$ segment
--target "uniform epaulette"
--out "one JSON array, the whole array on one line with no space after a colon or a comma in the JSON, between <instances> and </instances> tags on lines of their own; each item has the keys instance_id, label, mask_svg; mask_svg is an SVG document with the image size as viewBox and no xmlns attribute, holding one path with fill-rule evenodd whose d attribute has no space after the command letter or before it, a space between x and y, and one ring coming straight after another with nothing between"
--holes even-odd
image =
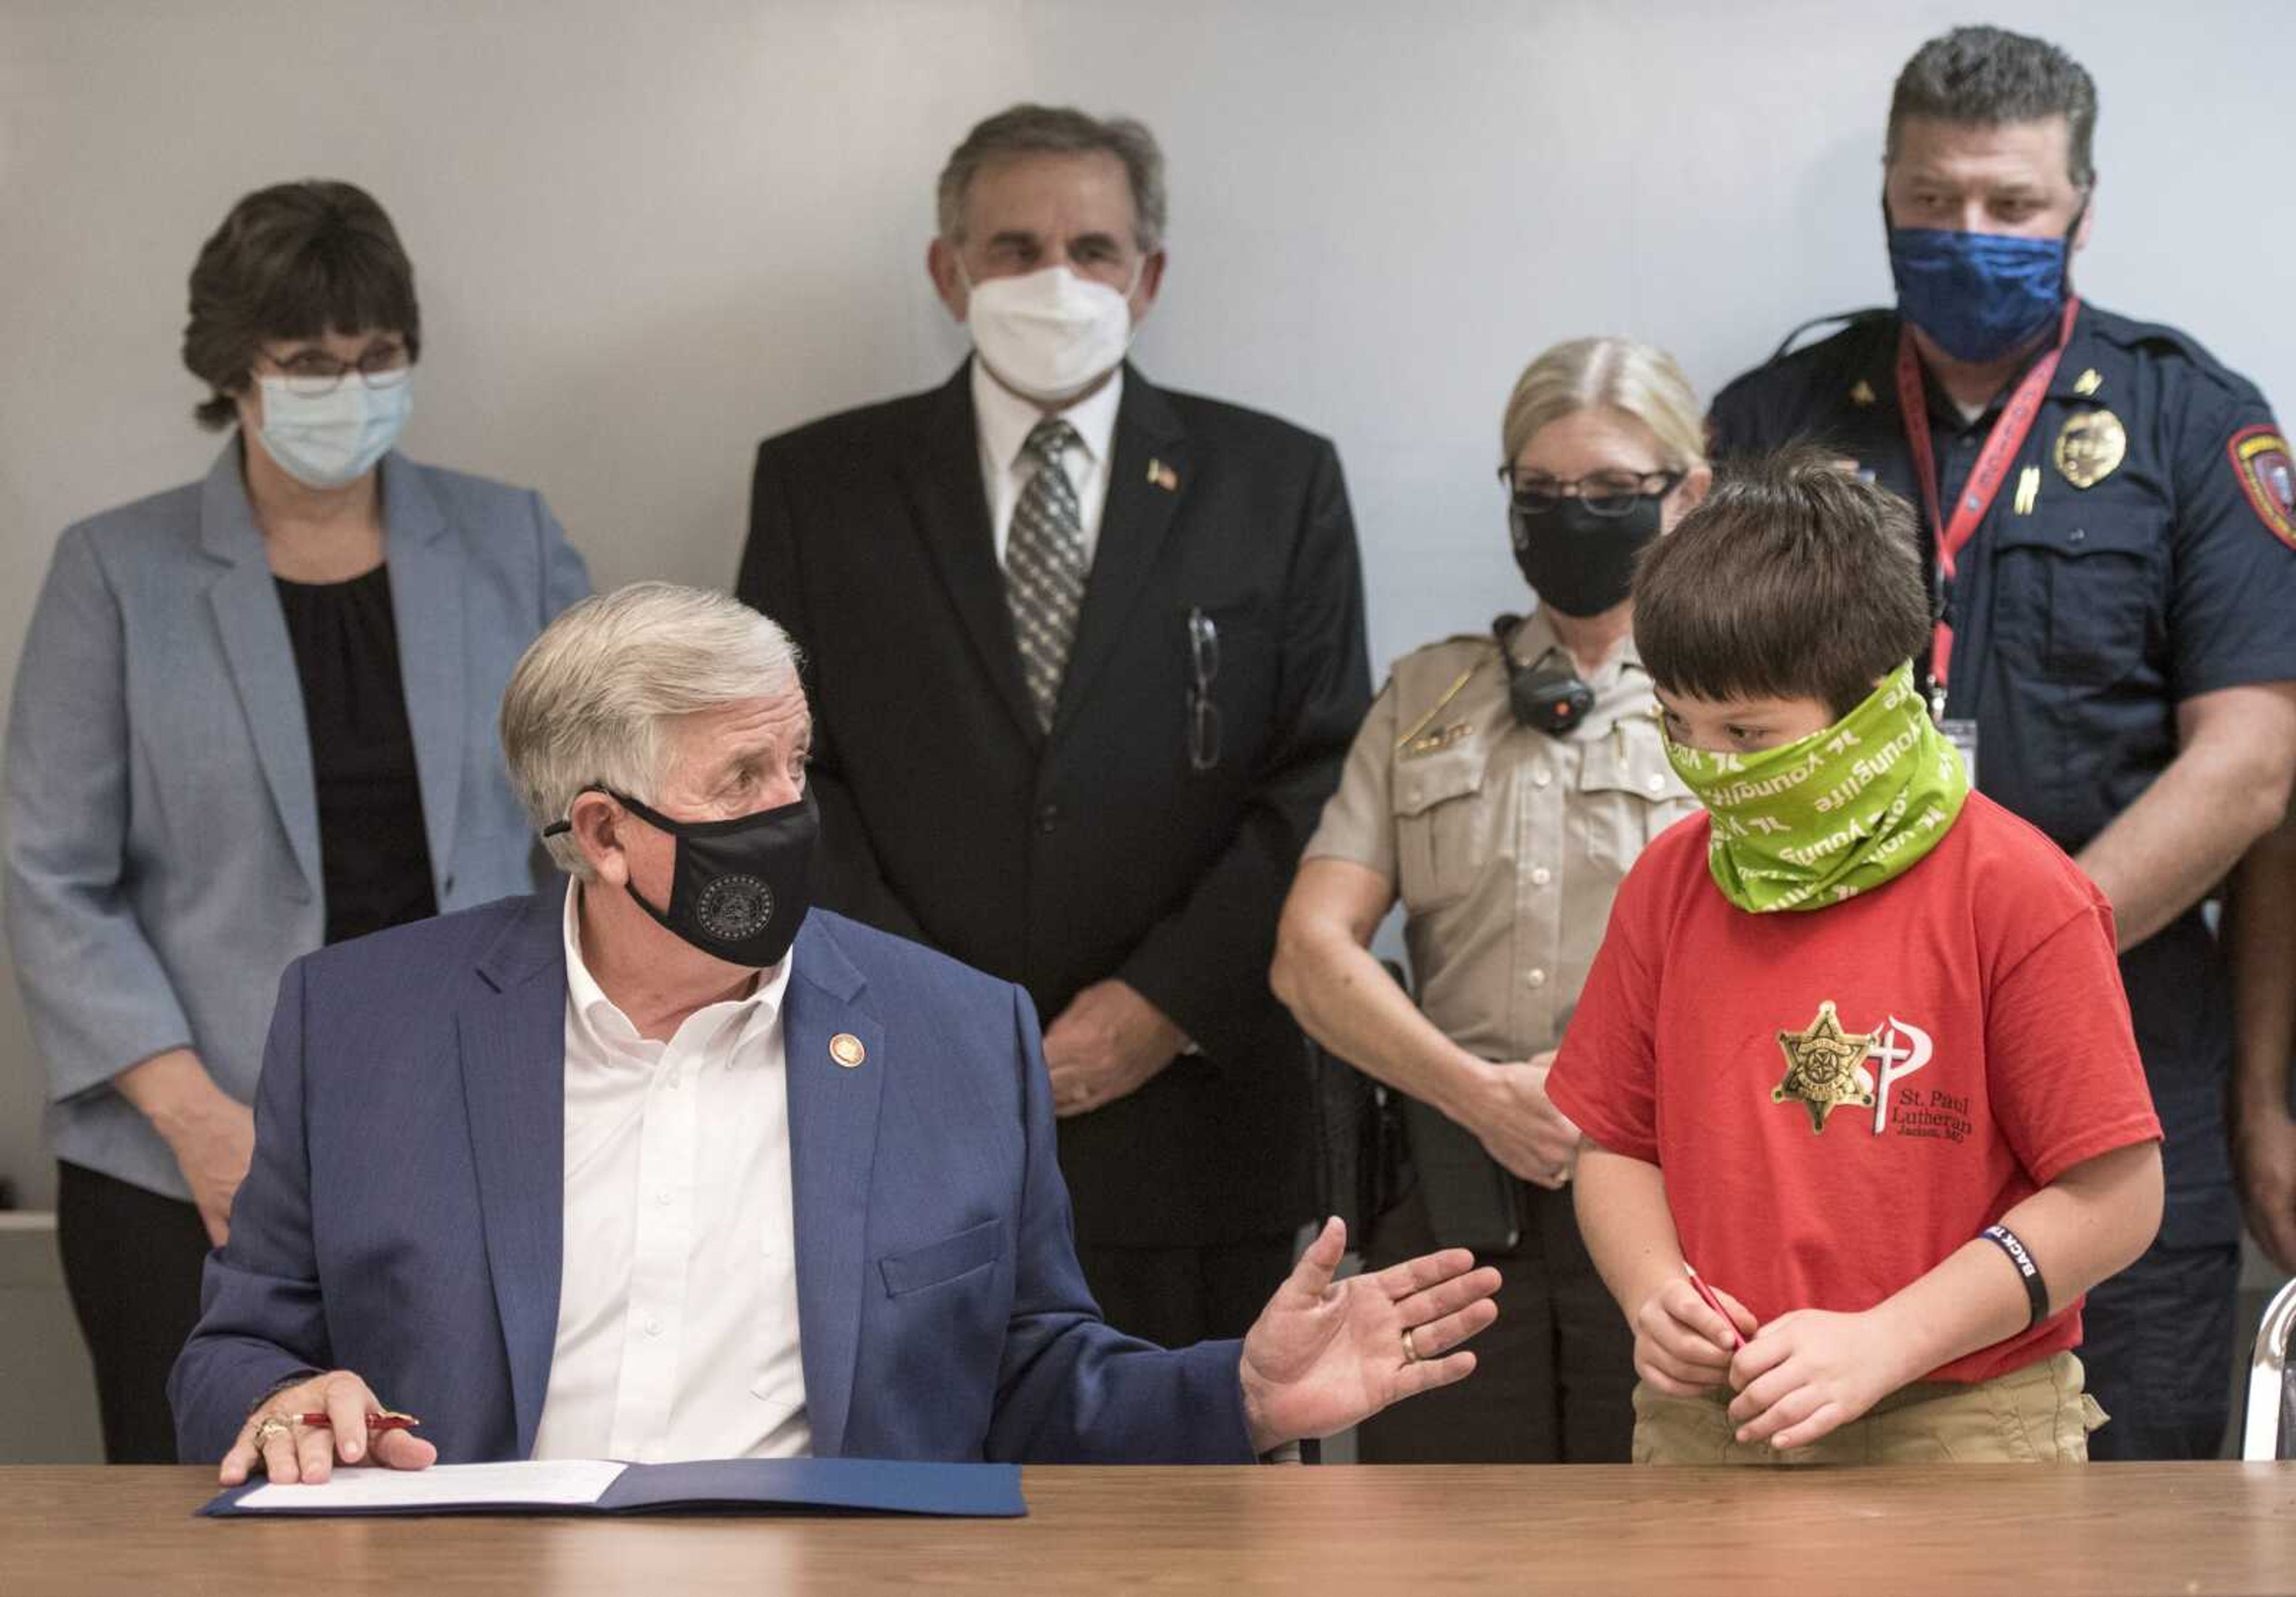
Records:
<instances>
[{"instance_id":1,"label":"uniform epaulette","mask_svg":"<svg viewBox=\"0 0 2296 1597\"><path fill-rule=\"evenodd\" d=\"M1456 645L1465 644L1488 648L1495 646L1495 640L1490 633L1452 635L1441 639L1424 643L1406 651L1399 659L1410 659Z\"/></svg>"},{"instance_id":2,"label":"uniform epaulette","mask_svg":"<svg viewBox=\"0 0 2296 1597\"><path fill-rule=\"evenodd\" d=\"M2222 363L2200 341L2178 328L2161 323L2145 323L2101 311L2094 313L2090 323L2094 335L2112 347L2161 362L2172 373L2180 370L2185 381L2216 391L2228 404L2263 410L2266 401L2251 379Z\"/></svg>"},{"instance_id":3,"label":"uniform epaulette","mask_svg":"<svg viewBox=\"0 0 2296 1597\"><path fill-rule=\"evenodd\" d=\"M2133 349L2149 347L2175 353L2215 373L2227 371L2201 342L2179 329L2166 324L2143 322L2102 311L2093 311L2092 327L2095 336L2118 347Z\"/></svg>"}]
</instances>

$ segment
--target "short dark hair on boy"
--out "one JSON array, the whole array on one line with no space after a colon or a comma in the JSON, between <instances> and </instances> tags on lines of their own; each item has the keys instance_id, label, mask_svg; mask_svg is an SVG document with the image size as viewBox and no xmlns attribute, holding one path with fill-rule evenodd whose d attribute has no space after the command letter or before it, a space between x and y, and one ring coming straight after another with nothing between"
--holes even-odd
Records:
<instances>
[{"instance_id":1,"label":"short dark hair on boy","mask_svg":"<svg viewBox=\"0 0 2296 1597\"><path fill-rule=\"evenodd\" d=\"M2098 108L2095 86L2089 73L2062 50L2043 39L1989 26L1964 26L1927 42L1906 63L1895 83L1889 119L1885 161L1895 157L1899 127L1907 118L1925 118L1967 126L1993 127L2064 116L2069 125L2069 176L2075 187L2087 191L2094 180L2092 148Z\"/></svg>"},{"instance_id":2,"label":"short dark hair on boy","mask_svg":"<svg viewBox=\"0 0 2296 1597\"><path fill-rule=\"evenodd\" d=\"M1924 649L1933 622L1912 508L1895 494L1857 479L1826 450L1798 446L1731 468L1701 504L1644 552L1634 582L1634 636L1644 665L1660 688L1706 700L1816 698L1840 719L1868 696L1878 681Z\"/></svg>"}]
</instances>

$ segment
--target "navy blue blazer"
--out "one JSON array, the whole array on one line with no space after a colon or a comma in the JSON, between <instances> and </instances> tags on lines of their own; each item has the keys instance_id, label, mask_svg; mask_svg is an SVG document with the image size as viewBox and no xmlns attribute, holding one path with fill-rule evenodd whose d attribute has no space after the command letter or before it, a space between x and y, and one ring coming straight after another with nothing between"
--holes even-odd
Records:
<instances>
[{"instance_id":1,"label":"navy blue blazer","mask_svg":"<svg viewBox=\"0 0 2296 1597\"><path fill-rule=\"evenodd\" d=\"M190 1196L166 1142L110 1082L121 1070L172 1047L192 1046L226 1093L251 1101L271 998L287 960L320 946L325 926L318 814L300 683L273 575L243 484L236 437L221 450L206 479L76 523L61 537L23 648L7 735L6 924L17 975L49 1085L48 1134L57 1157L172 1197ZM391 597L437 904L447 911L534 889L532 827L510 786L496 729L496 708L514 663L550 618L590 591L584 566L537 493L411 462L394 451L379 466Z\"/></svg>"},{"instance_id":2,"label":"navy blue blazer","mask_svg":"<svg viewBox=\"0 0 2296 1597\"><path fill-rule=\"evenodd\" d=\"M565 973L562 889L398 928L300 958L286 970L261 1074L253 1166L234 1207L229 1242L207 1263L202 1316L169 1381L183 1458L219 1459L266 1390L302 1372L342 1366L361 1374L386 1404L419 1413L444 1462L526 1458L533 1446L554 1350L562 1257ZM1234 1341L1168 1352L1122 1335L1101 1321L1075 1258L1037 1019L1025 993L916 946L821 911L802 926L784 1009L802 1364L814 1447L820 1456L1051 1462L1250 1462ZM865 1062L840 1069L828 1045L842 1031L863 1042Z\"/></svg>"}]
</instances>

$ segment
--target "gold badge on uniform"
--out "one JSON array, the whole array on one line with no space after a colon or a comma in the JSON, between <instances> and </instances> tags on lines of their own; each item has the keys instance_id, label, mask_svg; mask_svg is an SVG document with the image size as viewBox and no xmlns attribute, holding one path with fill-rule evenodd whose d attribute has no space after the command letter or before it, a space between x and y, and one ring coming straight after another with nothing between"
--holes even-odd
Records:
<instances>
[{"instance_id":1,"label":"gold badge on uniform","mask_svg":"<svg viewBox=\"0 0 2296 1597\"><path fill-rule=\"evenodd\" d=\"M2054 463L2062 475L2077 488L2087 489L2103 480L2121 464L2127 452L2127 431L2119 418L2110 410L2095 409L2070 416L2057 436L2053 451Z\"/></svg>"},{"instance_id":2,"label":"gold badge on uniform","mask_svg":"<svg viewBox=\"0 0 2296 1597\"><path fill-rule=\"evenodd\" d=\"M1862 408L1874 405L1877 401L1877 396L1870 382L1862 378L1850 389L1849 397L1852 405Z\"/></svg>"},{"instance_id":3,"label":"gold badge on uniform","mask_svg":"<svg viewBox=\"0 0 2296 1597\"><path fill-rule=\"evenodd\" d=\"M1871 1034L1846 1034L1839 1020L1834 1002L1824 1001L1808 1030L1798 1032L1780 1031L1775 1035L1789 1063L1784 1081L1770 1093L1774 1104L1793 1100L1801 1102L1809 1113L1814 1134L1823 1133L1827 1114L1845 1103L1870 1108L1875 1103L1874 1078L1863 1066L1875 1041Z\"/></svg>"},{"instance_id":4,"label":"gold badge on uniform","mask_svg":"<svg viewBox=\"0 0 2296 1597\"><path fill-rule=\"evenodd\" d=\"M2103 380L2099 372L2095 367L2084 369L2073 385L2074 393L2082 397L2094 396L2101 388Z\"/></svg>"}]
</instances>

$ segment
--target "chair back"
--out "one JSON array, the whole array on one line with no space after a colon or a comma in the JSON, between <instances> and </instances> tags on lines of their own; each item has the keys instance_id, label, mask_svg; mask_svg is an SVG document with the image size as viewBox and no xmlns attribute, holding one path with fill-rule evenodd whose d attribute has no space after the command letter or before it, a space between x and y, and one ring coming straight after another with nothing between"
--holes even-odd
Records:
<instances>
[{"instance_id":1,"label":"chair back","mask_svg":"<svg viewBox=\"0 0 2296 1597\"><path fill-rule=\"evenodd\" d=\"M2296 1327L2296 1281L2290 1281L2276 1292L2263 1314L2257 1337L2245 1408L2242 1456L2243 1462L2267 1462L2296 1455L2296 1389L2286 1381L2292 1327Z\"/></svg>"}]
</instances>

